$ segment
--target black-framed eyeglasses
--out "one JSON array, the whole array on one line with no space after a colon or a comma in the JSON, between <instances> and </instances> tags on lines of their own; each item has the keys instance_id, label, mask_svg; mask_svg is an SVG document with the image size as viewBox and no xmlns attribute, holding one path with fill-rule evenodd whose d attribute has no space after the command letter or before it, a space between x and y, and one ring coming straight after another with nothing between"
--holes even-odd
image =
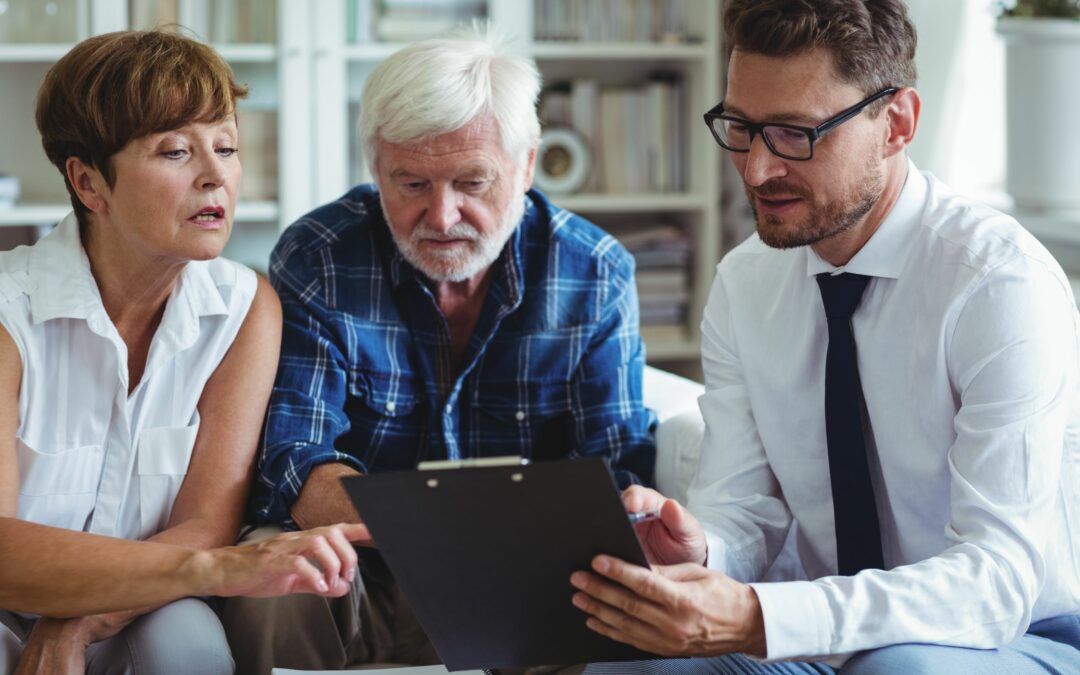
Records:
<instances>
[{"instance_id":1,"label":"black-framed eyeglasses","mask_svg":"<svg viewBox=\"0 0 1080 675\"><path fill-rule=\"evenodd\" d=\"M722 101L704 115L705 121L717 143L731 152L748 153L755 137L761 133L766 145L773 154L788 160L803 161L813 158L814 143L845 122L855 117L866 107L875 101L900 91L895 87L889 87L879 91L837 114L816 127L809 127L780 123L758 123L724 114Z\"/></svg>"}]
</instances>

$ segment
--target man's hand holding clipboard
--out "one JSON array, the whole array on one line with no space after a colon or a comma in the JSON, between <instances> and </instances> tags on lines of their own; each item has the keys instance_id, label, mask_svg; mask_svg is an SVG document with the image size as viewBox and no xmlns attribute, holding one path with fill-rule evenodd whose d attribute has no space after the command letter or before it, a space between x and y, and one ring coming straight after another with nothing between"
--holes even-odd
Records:
<instances>
[{"instance_id":1,"label":"man's hand holding clipboard","mask_svg":"<svg viewBox=\"0 0 1080 675\"><path fill-rule=\"evenodd\" d=\"M707 547L704 531L699 522L681 505L650 489L632 486L623 493L623 503L631 513L655 512L658 516L635 525L651 568L644 568L608 555L598 555L591 562L591 571L578 571L571 574L570 583L579 591L572 598L573 605L588 615L587 626L602 635L645 651L666 656L708 656L734 652L765 655L763 615L756 594L751 587L705 567Z\"/></svg>"}]
</instances>

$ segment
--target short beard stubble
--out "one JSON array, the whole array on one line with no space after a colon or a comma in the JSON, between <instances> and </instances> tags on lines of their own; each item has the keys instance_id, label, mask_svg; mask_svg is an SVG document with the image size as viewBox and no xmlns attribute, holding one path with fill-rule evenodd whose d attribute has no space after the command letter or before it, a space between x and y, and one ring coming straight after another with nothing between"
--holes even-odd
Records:
<instances>
[{"instance_id":1,"label":"short beard stubble","mask_svg":"<svg viewBox=\"0 0 1080 675\"><path fill-rule=\"evenodd\" d=\"M759 238L768 246L779 249L788 249L810 245L847 231L867 215L880 198L884 189L884 174L870 157L863 178L844 198L818 206L812 202L812 193L803 186L771 181L756 188L745 187L754 217ZM778 195L795 195L805 200L810 208L806 221L785 226L784 219L773 216L760 216L754 204L753 195L761 196Z\"/></svg>"}]
</instances>

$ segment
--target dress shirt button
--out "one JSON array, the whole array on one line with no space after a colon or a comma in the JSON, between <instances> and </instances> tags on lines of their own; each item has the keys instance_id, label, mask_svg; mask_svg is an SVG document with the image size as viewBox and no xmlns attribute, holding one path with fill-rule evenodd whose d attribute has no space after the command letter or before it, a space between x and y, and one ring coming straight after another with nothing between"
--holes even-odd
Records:
<instances>
[{"instance_id":1,"label":"dress shirt button","mask_svg":"<svg viewBox=\"0 0 1080 675\"><path fill-rule=\"evenodd\" d=\"M526 416L524 411L520 410L518 410L515 415L515 418L519 421L524 421L524 420Z\"/></svg>"},{"instance_id":2,"label":"dress shirt button","mask_svg":"<svg viewBox=\"0 0 1080 675\"><path fill-rule=\"evenodd\" d=\"M452 413L453 407L452 409L452 404L448 403L445 407L445 413L449 415L450 414Z\"/></svg>"},{"instance_id":3,"label":"dress shirt button","mask_svg":"<svg viewBox=\"0 0 1080 675\"><path fill-rule=\"evenodd\" d=\"M396 403L393 401L388 401L386 404L386 410L391 413L395 411L396 409Z\"/></svg>"}]
</instances>

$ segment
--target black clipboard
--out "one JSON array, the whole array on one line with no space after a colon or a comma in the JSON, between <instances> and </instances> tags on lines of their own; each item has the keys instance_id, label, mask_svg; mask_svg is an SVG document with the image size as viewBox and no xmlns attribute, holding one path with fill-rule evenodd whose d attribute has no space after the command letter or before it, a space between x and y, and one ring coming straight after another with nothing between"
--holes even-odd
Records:
<instances>
[{"instance_id":1,"label":"black clipboard","mask_svg":"<svg viewBox=\"0 0 1080 675\"><path fill-rule=\"evenodd\" d=\"M602 552L645 567L647 562L608 469L599 457L521 465L392 472L342 478L342 482L424 630L449 670L535 666L643 659L656 657L595 633L585 626L586 615L570 603L575 590L568 581L572 571L589 569L591 558Z\"/></svg>"}]
</instances>

